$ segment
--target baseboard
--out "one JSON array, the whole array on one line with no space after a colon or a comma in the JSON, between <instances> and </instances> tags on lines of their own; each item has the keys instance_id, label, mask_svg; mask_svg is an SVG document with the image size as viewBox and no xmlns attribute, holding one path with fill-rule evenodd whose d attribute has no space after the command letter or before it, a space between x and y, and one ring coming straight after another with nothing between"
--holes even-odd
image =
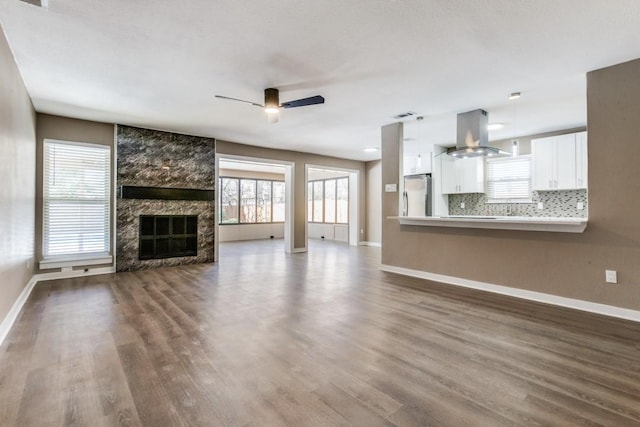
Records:
<instances>
[{"instance_id":1,"label":"baseboard","mask_svg":"<svg viewBox=\"0 0 640 427\"><path fill-rule=\"evenodd\" d=\"M381 269L385 271L413 277L435 281L462 287L480 290L553 305L584 311L637 322L640 322L640 311L628 309L597 303L538 292L509 287L483 282L411 269L388 265L382 265Z\"/></svg>"},{"instance_id":2,"label":"baseboard","mask_svg":"<svg viewBox=\"0 0 640 427\"><path fill-rule=\"evenodd\" d=\"M382 247L382 244L379 242L373 242L365 241L361 241L359 244L363 246L380 247Z\"/></svg>"},{"instance_id":3,"label":"baseboard","mask_svg":"<svg viewBox=\"0 0 640 427\"><path fill-rule=\"evenodd\" d=\"M0 325L0 346L2 344L9 333L18 316L37 282L34 275L29 281L5 317Z\"/></svg>"},{"instance_id":4,"label":"baseboard","mask_svg":"<svg viewBox=\"0 0 640 427\"><path fill-rule=\"evenodd\" d=\"M115 273L115 267L104 267L100 268L89 269L89 271L79 270L66 271L37 274L33 275L5 317L0 325L0 346L3 344L11 329L18 317L24 305L28 299L36 284L41 281L56 279L60 279L104 274Z\"/></svg>"},{"instance_id":5,"label":"baseboard","mask_svg":"<svg viewBox=\"0 0 640 427\"><path fill-rule=\"evenodd\" d=\"M290 252L291 253L300 253L307 252L307 248L305 247L301 248L292 248Z\"/></svg>"}]
</instances>

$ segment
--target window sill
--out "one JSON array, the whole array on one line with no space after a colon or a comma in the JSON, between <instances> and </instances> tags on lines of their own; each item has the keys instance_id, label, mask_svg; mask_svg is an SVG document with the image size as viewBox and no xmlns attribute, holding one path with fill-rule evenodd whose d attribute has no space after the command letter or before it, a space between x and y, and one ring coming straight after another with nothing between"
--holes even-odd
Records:
<instances>
[{"instance_id":1,"label":"window sill","mask_svg":"<svg viewBox=\"0 0 640 427\"><path fill-rule=\"evenodd\" d=\"M93 254L89 256L71 256L59 257L42 260L38 263L41 270L72 267L93 265L112 264L113 262L113 256L106 254Z\"/></svg>"}]
</instances>

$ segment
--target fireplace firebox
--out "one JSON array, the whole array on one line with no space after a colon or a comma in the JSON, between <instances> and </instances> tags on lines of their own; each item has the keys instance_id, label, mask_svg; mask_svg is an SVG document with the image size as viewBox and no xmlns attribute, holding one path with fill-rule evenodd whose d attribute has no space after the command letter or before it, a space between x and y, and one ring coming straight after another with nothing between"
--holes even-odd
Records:
<instances>
[{"instance_id":1,"label":"fireplace firebox","mask_svg":"<svg viewBox=\"0 0 640 427\"><path fill-rule=\"evenodd\" d=\"M197 233L198 215L139 215L139 221L140 225L139 230L139 259L142 260L189 256L197 256Z\"/></svg>"}]
</instances>

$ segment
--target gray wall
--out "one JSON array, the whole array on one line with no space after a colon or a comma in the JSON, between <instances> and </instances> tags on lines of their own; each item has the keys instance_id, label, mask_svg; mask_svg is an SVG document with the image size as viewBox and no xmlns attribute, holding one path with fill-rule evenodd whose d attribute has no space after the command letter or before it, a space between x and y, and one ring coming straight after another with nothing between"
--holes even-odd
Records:
<instances>
[{"instance_id":1,"label":"gray wall","mask_svg":"<svg viewBox=\"0 0 640 427\"><path fill-rule=\"evenodd\" d=\"M36 136L36 168L35 172L37 201L36 206L36 233L35 250L37 260L42 260L43 216L43 154L44 140L49 139L76 142L92 143L111 147L111 159L114 160L114 148L115 128L113 124L103 123L39 113L37 117ZM113 226L115 207L112 203L111 210L111 230ZM49 272L60 271L60 269L48 269L37 272ZM111 236L111 247L113 252L115 236ZM113 182L110 191L114 194ZM82 269L95 266L83 266ZM114 170L111 175L114 176Z\"/></svg>"},{"instance_id":2,"label":"gray wall","mask_svg":"<svg viewBox=\"0 0 640 427\"><path fill-rule=\"evenodd\" d=\"M637 219L640 208L640 153L637 142L640 131L640 59L592 72L587 74L589 190L589 224L584 233L579 234L400 226L397 220L384 219L382 260L385 264L540 292L631 309L640 310L640 229ZM402 140L401 126L396 124L383 127L383 183L398 182L398 149ZM383 214L385 218L398 213L397 193L383 193ZM609 285L604 283L604 269L618 270L618 285Z\"/></svg>"},{"instance_id":3,"label":"gray wall","mask_svg":"<svg viewBox=\"0 0 640 427\"><path fill-rule=\"evenodd\" d=\"M294 189L293 248L302 249L306 247L305 232L307 219L306 214L307 201L305 195L306 191L305 176L305 165L351 169L359 171L359 180L358 197L360 202L359 223L361 229L366 229L365 206L365 186L366 178L364 162L343 159L293 151L272 149L241 144L226 141L216 140L216 153L220 156L228 155L248 157L262 159L286 161L294 163ZM359 236L359 241L366 240L366 236L362 232Z\"/></svg>"},{"instance_id":4,"label":"gray wall","mask_svg":"<svg viewBox=\"0 0 640 427\"><path fill-rule=\"evenodd\" d=\"M33 274L35 226L35 112L1 27L0 28L0 216L0 271L2 275L0 279L0 322L4 319Z\"/></svg>"},{"instance_id":5,"label":"gray wall","mask_svg":"<svg viewBox=\"0 0 640 427\"><path fill-rule=\"evenodd\" d=\"M382 189L382 164L380 160L366 162L366 240L372 243L381 243L382 239L382 201L381 197Z\"/></svg>"}]
</instances>

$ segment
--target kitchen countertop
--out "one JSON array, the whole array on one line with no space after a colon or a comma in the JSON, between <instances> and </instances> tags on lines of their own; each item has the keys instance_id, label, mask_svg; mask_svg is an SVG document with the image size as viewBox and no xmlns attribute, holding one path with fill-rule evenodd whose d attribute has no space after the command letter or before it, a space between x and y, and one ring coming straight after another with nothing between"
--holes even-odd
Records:
<instances>
[{"instance_id":1,"label":"kitchen countertop","mask_svg":"<svg viewBox=\"0 0 640 427\"><path fill-rule=\"evenodd\" d=\"M581 233L585 230L588 222L588 218L548 217L497 216L471 216L436 216L432 217L416 216L411 217L407 216L401 216L389 217L389 219L397 219L401 225L433 226L440 227L471 228L494 229L514 230Z\"/></svg>"}]
</instances>

